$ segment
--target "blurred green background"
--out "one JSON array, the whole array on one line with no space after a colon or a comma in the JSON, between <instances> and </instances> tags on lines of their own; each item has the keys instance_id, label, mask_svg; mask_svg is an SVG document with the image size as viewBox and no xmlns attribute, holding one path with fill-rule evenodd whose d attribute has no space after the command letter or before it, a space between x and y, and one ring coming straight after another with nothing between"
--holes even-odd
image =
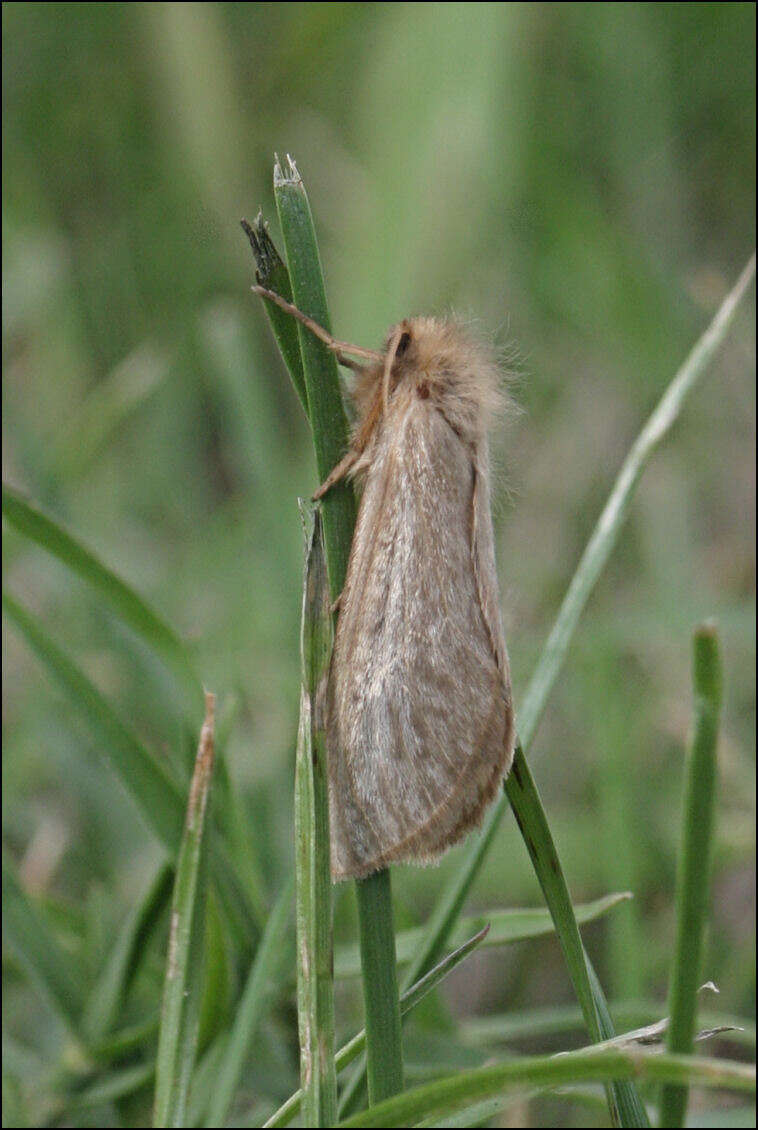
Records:
<instances>
[{"instance_id":1,"label":"blurred green background","mask_svg":"<svg viewBox=\"0 0 758 1130\"><path fill-rule=\"evenodd\" d=\"M236 714L225 751L230 773L250 817L252 863L272 898L291 862L293 749L297 722L301 536L296 500L317 482L306 425L258 303L249 293L254 265L238 221L262 208L279 243L271 186L273 152L292 153L305 180L317 225L335 333L371 347L400 316L453 309L476 318L504 349L520 411L496 433L496 533L501 589L517 705L594 521L629 443L753 249L755 174L755 7L751 4L22 4L3 4L3 476L66 524L133 585L190 641L203 679ZM706 975L718 983L725 1012L754 1013L754 572L754 292L719 357L644 477L619 547L591 602L530 757L575 899L630 889L636 897L586 934L610 999L663 999L673 937L673 890L684 752L690 713L690 633L696 622L713 615L721 627L726 683L712 917ZM128 796L104 769L87 731L13 630L4 628L3 836L26 887L61 917L89 923L87 960L95 968L159 854ZM35 611L154 750L168 759L189 746L174 685L120 624L59 564L7 531L3 553L6 588ZM554 939L478 955L451 980L446 1003L460 1017L573 1000ZM11 959L6 965L5 1030L28 1053L30 1078L59 1054L62 1032ZM506 820L475 891L476 906L541 905L541 898L513 819ZM398 869L394 883L399 924L421 922L455 862L455 850L438 869ZM286 1094L294 1068L264 1049L257 1067ZM342 889L337 910L340 937L353 937L353 892ZM353 998L340 1003L339 1032L348 1032Z\"/></svg>"}]
</instances>

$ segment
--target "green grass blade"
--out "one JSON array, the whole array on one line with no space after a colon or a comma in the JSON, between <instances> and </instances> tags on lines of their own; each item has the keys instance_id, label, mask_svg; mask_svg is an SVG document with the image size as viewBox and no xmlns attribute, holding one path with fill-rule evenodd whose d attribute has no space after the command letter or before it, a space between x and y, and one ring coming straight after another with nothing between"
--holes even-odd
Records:
<instances>
[{"instance_id":1,"label":"green grass blade","mask_svg":"<svg viewBox=\"0 0 758 1130\"><path fill-rule=\"evenodd\" d=\"M250 242L256 261L256 279L259 284L279 295L289 302L293 301L289 273L269 234L260 212L252 225L243 219L242 226ZM264 307L277 343L305 413L309 418L308 399L296 321L276 304L267 299L263 299Z\"/></svg>"},{"instance_id":2,"label":"green grass blade","mask_svg":"<svg viewBox=\"0 0 758 1130\"><path fill-rule=\"evenodd\" d=\"M175 852L181 833L183 819L181 795L173 781L148 750L127 727L95 686L46 633L31 614L7 594L3 594L3 607L24 638L87 721L99 743L99 751L107 757L120 779L139 807L143 816L158 838L171 853Z\"/></svg>"},{"instance_id":3,"label":"green grass blade","mask_svg":"<svg viewBox=\"0 0 758 1130\"><path fill-rule=\"evenodd\" d=\"M710 888L710 872L717 764L717 740L722 698L722 677L717 635L714 627L708 623L695 630L693 649L694 723L687 768L684 802L682 843L677 876L677 932L672 966L669 995L670 1020L667 1038L668 1052L689 1054L692 1050L695 1033L698 989L703 961L703 941L708 912ZM686 1087L669 1084L662 1089L660 1108L660 1126L665 1127L682 1127L685 1123L688 1094Z\"/></svg>"},{"instance_id":4,"label":"green grass blade","mask_svg":"<svg viewBox=\"0 0 758 1130\"><path fill-rule=\"evenodd\" d=\"M372 1102L402 1087L402 1047L390 880L388 870L356 884L360 936L365 959L363 982L370 1070L369 1097ZM329 331L330 323L319 254L309 203L302 180L290 158L284 172L277 161L274 172L274 192L285 245L293 299L299 309ZM335 358L318 339L298 323L298 330L318 475L322 482L345 453L349 436ZM342 593L356 517L355 499L351 485L344 481L328 492L321 504L330 590L333 601Z\"/></svg>"},{"instance_id":5,"label":"green grass blade","mask_svg":"<svg viewBox=\"0 0 758 1130\"><path fill-rule=\"evenodd\" d=\"M149 1062L115 1069L106 1073L87 1086L67 1095L66 1110L81 1111L116 1102L144 1089L150 1085L155 1075L155 1063Z\"/></svg>"},{"instance_id":6,"label":"green grass blade","mask_svg":"<svg viewBox=\"0 0 758 1130\"><path fill-rule=\"evenodd\" d=\"M410 989L405 992L400 1001L401 1013L404 1017L410 1011L480 944L486 939L489 927L485 927L445 958ZM301 1107L304 1091L298 1090L266 1121L265 1127L285 1127ZM364 1028L338 1051L335 1060L335 1067L338 1072L355 1060L365 1048L366 1033Z\"/></svg>"},{"instance_id":7,"label":"green grass blade","mask_svg":"<svg viewBox=\"0 0 758 1130\"><path fill-rule=\"evenodd\" d=\"M286 933L292 909L294 880L290 880L279 897L267 922L244 988L231 1033L216 1075L212 1097L205 1124L210 1127L222 1125L233 1100L251 1044L267 1003L278 986L282 963L288 954Z\"/></svg>"},{"instance_id":8,"label":"green grass blade","mask_svg":"<svg viewBox=\"0 0 758 1130\"><path fill-rule=\"evenodd\" d=\"M148 605L138 594L65 529L10 487L2 486L2 512L7 521L22 534L35 542L61 561L105 598L118 615L164 662L173 673L186 693L193 712L201 709L202 687L184 645L175 633Z\"/></svg>"},{"instance_id":9,"label":"green grass blade","mask_svg":"<svg viewBox=\"0 0 758 1130\"><path fill-rule=\"evenodd\" d=\"M286 252L293 301L298 308L329 332L331 326L320 259L310 207L304 185L293 162L289 159L284 172L277 161L274 172L274 191ZM348 444L348 427L339 382L337 362L333 354L309 331L298 322L296 328L300 345L318 476L321 483L346 452ZM356 515L355 499L352 486L344 481L327 493L321 503L331 599L335 601L343 589Z\"/></svg>"},{"instance_id":10,"label":"green grass blade","mask_svg":"<svg viewBox=\"0 0 758 1130\"><path fill-rule=\"evenodd\" d=\"M85 719L97 741L97 751L106 757L127 791L133 798L146 822L171 856L175 855L181 838L184 819L182 795L174 780L121 719L98 689L47 634L34 617L8 594L3 593L3 608L55 680L62 686L71 702ZM213 868L219 891L230 918L247 944L258 936L257 918L248 896L231 863L222 840L216 836L213 845Z\"/></svg>"},{"instance_id":11,"label":"green grass blade","mask_svg":"<svg viewBox=\"0 0 758 1130\"><path fill-rule=\"evenodd\" d=\"M372 1105L403 1089L402 1038L395 950L395 942L389 871L385 869L357 882L361 960L365 1009L368 1097Z\"/></svg>"},{"instance_id":12,"label":"green grass blade","mask_svg":"<svg viewBox=\"0 0 758 1130\"><path fill-rule=\"evenodd\" d=\"M99 1042L114 1026L126 994L147 948L147 943L169 900L173 877L173 867L165 861L159 867L142 898L124 923L110 951L106 962L89 995L83 1017L83 1029L89 1041Z\"/></svg>"},{"instance_id":13,"label":"green grass blade","mask_svg":"<svg viewBox=\"0 0 758 1130\"><path fill-rule=\"evenodd\" d=\"M451 932L450 944L457 945L485 925L490 926L483 947L488 948L544 936L554 932L555 924L548 910L544 908L526 909L490 910L460 918ZM575 906L574 911L578 924L589 923L603 916L631 897L629 891L602 897L589 903ZM418 927L398 932L396 936L397 966L410 965L425 939L425 927ZM356 944L344 944L335 951L335 977L344 979L360 975L360 953Z\"/></svg>"},{"instance_id":14,"label":"green grass blade","mask_svg":"<svg viewBox=\"0 0 758 1130\"><path fill-rule=\"evenodd\" d=\"M505 786L508 797L556 928L566 964L591 1039L596 1043L612 1038L615 1034L603 993L586 956L563 873L540 798L520 748L516 752L512 769ZM614 1123L624 1126L648 1126L649 1122L643 1105L632 1083L616 1080L609 1088L609 1105Z\"/></svg>"},{"instance_id":15,"label":"green grass blade","mask_svg":"<svg viewBox=\"0 0 758 1130\"><path fill-rule=\"evenodd\" d=\"M589 1048L553 1056L526 1057L449 1076L393 1097L342 1122L342 1127L390 1127L415 1125L420 1119L436 1115L449 1115L467 1104L512 1091L534 1087L547 1088L589 1081L625 1080L634 1079L655 1082L674 1082L755 1094L755 1071L752 1067L736 1062L626 1049L601 1049Z\"/></svg>"},{"instance_id":16,"label":"green grass blade","mask_svg":"<svg viewBox=\"0 0 758 1130\"><path fill-rule=\"evenodd\" d=\"M177 862L156 1066L154 1125L158 1127L184 1126L188 1091L195 1060L203 979L203 950L207 888L207 857L206 816L214 762L213 728L215 699L213 695L206 694L206 718L201 731L195 768L190 788L184 832Z\"/></svg>"},{"instance_id":17,"label":"green grass blade","mask_svg":"<svg viewBox=\"0 0 758 1130\"><path fill-rule=\"evenodd\" d=\"M39 987L71 1031L76 1031L82 1003L83 987L74 967L65 951L61 948L43 916L23 890L11 862L3 852L2 867L2 920L3 938L33 982Z\"/></svg>"},{"instance_id":18,"label":"green grass blade","mask_svg":"<svg viewBox=\"0 0 758 1130\"><path fill-rule=\"evenodd\" d=\"M333 1126L337 1120L337 1086L334 1062L334 976L328 780L326 760L326 729L323 715L333 635L320 514L316 510L307 555L303 600L301 644L302 662L302 688L300 728L297 752L295 794L296 887L298 1003L301 1079L305 1124L312 1127Z\"/></svg>"},{"instance_id":19,"label":"green grass blade","mask_svg":"<svg viewBox=\"0 0 758 1130\"><path fill-rule=\"evenodd\" d=\"M519 734L525 749L529 746L587 601L613 550L641 475L651 456L679 417L684 404L724 340L737 310L755 275L755 253L744 268L734 286L676 374L629 451L571 582L525 695L518 717Z\"/></svg>"},{"instance_id":20,"label":"green grass blade","mask_svg":"<svg viewBox=\"0 0 758 1130\"><path fill-rule=\"evenodd\" d=\"M125 1058L153 1043L159 1031L159 1015L157 1011L154 1015L144 1021L118 1029L98 1042L87 1044L87 1054L94 1060L104 1063Z\"/></svg>"}]
</instances>

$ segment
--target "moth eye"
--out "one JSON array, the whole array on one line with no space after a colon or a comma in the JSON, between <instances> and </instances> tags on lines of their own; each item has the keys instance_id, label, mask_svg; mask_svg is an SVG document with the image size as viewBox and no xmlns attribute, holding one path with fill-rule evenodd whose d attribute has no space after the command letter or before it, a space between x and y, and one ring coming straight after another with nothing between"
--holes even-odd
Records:
<instances>
[{"instance_id":1,"label":"moth eye","mask_svg":"<svg viewBox=\"0 0 758 1130\"><path fill-rule=\"evenodd\" d=\"M407 350L411 342L411 334L406 331L401 336L398 342L396 353L396 357L401 357Z\"/></svg>"}]
</instances>

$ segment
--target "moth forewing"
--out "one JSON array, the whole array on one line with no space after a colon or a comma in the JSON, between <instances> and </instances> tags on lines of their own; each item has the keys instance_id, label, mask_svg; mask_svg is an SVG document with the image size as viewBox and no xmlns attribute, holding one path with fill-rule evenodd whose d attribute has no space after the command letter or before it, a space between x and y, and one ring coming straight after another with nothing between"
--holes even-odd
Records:
<instances>
[{"instance_id":1,"label":"moth forewing","mask_svg":"<svg viewBox=\"0 0 758 1130\"><path fill-rule=\"evenodd\" d=\"M430 862L477 824L511 763L514 732L509 673L498 596L489 495L488 424L499 403L499 376L489 354L454 322L417 317L391 330L384 357L358 375L356 393L358 416L352 450L323 487L349 471L363 473L364 485L339 614L328 688L327 720L332 824L332 868L334 879L364 876L394 861Z\"/></svg>"}]
</instances>

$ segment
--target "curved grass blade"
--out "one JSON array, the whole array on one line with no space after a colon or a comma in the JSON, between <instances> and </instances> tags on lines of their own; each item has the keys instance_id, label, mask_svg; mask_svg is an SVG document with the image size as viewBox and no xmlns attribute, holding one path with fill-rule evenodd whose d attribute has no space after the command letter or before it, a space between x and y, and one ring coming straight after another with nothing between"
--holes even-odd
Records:
<instances>
[{"instance_id":1,"label":"curved grass blade","mask_svg":"<svg viewBox=\"0 0 758 1130\"><path fill-rule=\"evenodd\" d=\"M217 1071L212 1097L205 1125L213 1128L223 1124L234 1096L257 1027L261 1019L267 1002L276 990L280 980L282 963L288 952L285 938L292 908L294 880L290 880L282 892L267 922L238 1007L236 1018Z\"/></svg>"},{"instance_id":2,"label":"curved grass blade","mask_svg":"<svg viewBox=\"0 0 758 1130\"><path fill-rule=\"evenodd\" d=\"M555 932L555 924L548 910L543 908L528 909L491 910L459 919L451 934L451 945L458 945L467 937L487 924L489 929L484 946L488 948L544 936ZM593 922L632 897L629 891L605 896L592 902L573 907L578 924ZM410 964L419 946L423 943L425 935L424 926L398 932L396 936L397 961L399 966ZM357 945L342 945L335 952L335 978L346 978L357 976L360 972L360 957Z\"/></svg>"},{"instance_id":3,"label":"curved grass blade","mask_svg":"<svg viewBox=\"0 0 758 1130\"><path fill-rule=\"evenodd\" d=\"M45 632L32 615L7 594L3 594L3 607L31 647L86 719L100 743L100 752L107 756L120 779L139 807L143 816L158 838L171 853L175 852L181 835L183 818L181 794L171 778L148 750L125 725L96 687Z\"/></svg>"},{"instance_id":4,"label":"curved grass blade","mask_svg":"<svg viewBox=\"0 0 758 1130\"><path fill-rule=\"evenodd\" d=\"M151 1062L137 1064L112 1070L95 1081L75 1092L69 1092L66 1096L65 1109L79 1111L101 1106L115 1102L142 1090L150 1085L155 1075L155 1064Z\"/></svg>"},{"instance_id":5,"label":"curved grass blade","mask_svg":"<svg viewBox=\"0 0 758 1130\"><path fill-rule=\"evenodd\" d=\"M482 942L487 938L489 926L485 927L446 957L401 997L400 1007L403 1017L409 1012ZM264 1127L285 1127L300 1109L303 1098L303 1090L298 1090L265 1122ZM338 1072L355 1060L365 1048L366 1033L364 1028L338 1051L335 1058L335 1067Z\"/></svg>"},{"instance_id":6,"label":"curved grass blade","mask_svg":"<svg viewBox=\"0 0 758 1130\"><path fill-rule=\"evenodd\" d=\"M159 656L175 676L186 694L193 713L199 711L203 698L202 687L184 645L175 633L149 606L138 594L61 525L23 497L18 491L4 485L2 489L2 512L7 521L19 532L56 557L103 596L122 620Z\"/></svg>"},{"instance_id":7,"label":"curved grass blade","mask_svg":"<svg viewBox=\"0 0 758 1130\"><path fill-rule=\"evenodd\" d=\"M71 1031L76 1031L81 1010L83 986L73 964L58 943L44 918L25 893L10 861L3 852L2 865L2 901L3 937L31 979L41 990Z\"/></svg>"},{"instance_id":8,"label":"curved grass blade","mask_svg":"<svg viewBox=\"0 0 758 1130\"><path fill-rule=\"evenodd\" d=\"M185 1123L187 1096L196 1053L203 981L205 917L205 905L207 893L207 858L206 815L213 770L214 754L213 734L215 697L206 693L206 716L201 732L195 768L190 787L185 826L177 862L156 1066L154 1125L158 1127L181 1126Z\"/></svg>"},{"instance_id":9,"label":"curved grass blade","mask_svg":"<svg viewBox=\"0 0 758 1130\"><path fill-rule=\"evenodd\" d=\"M83 1028L88 1040L99 1042L113 1028L125 997L146 951L149 939L169 900L172 886L173 868L167 861L159 866L141 900L129 915L117 937L108 958L89 995L83 1018Z\"/></svg>"},{"instance_id":10,"label":"curved grass blade","mask_svg":"<svg viewBox=\"0 0 758 1130\"><path fill-rule=\"evenodd\" d=\"M687 768L683 812L683 831L677 878L677 932L672 967L669 995L670 1022L667 1037L668 1052L690 1054L695 1036L698 989L703 958L704 931L707 920L710 889L710 865L715 798L717 740L722 697L722 678L717 636L714 626L707 623L696 630L693 644L694 722ZM662 1089L660 1104L660 1126L665 1127L682 1127L685 1123L688 1095L687 1088L669 1084Z\"/></svg>"},{"instance_id":11,"label":"curved grass blade","mask_svg":"<svg viewBox=\"0 0 758 1130\"><path fill-rule=\"evenodd\" d=\"M147 1020L123 1028L117 1029L111 1034L96 1042L88 1044L87 1053L92 1059L103 1063L124 1058L141 1049L153 1044L159 1030L159 1015L157 1012Z\"/></svg>"},{"instance_id":12,"label":"curved grass blade","mask_svg":"<svg viewBox=\"0 0 758 1130\"><path fill-rule=\"evenodd\" d=\"M323 706L332 648L333 631L320 514L315 510L307 554L302 613L301 648L302 675L301 710L296 762L295 805L297 964L301 1088L305 1096L303 1105L306 1127L331 1126L337 1122L337 1086L334 1062L334 967L328 782L326 764L326 738Z\"/></svg>"},{"instance_id":13,"label":"curved grass blade","mask_svg":"<svg viewBox=\"0 0 758 1130\"><path fill-rule=\"evenodd\" d=\"M184 807L181 792L173 779L120 718L97 688L47 634L34 617L8 594L3 593L3 607L29 644L87 722L98 741L97 751L107 757L120 780L139 808L147 824L172 857L176 854L181 837L184 819ZM212 844L214 876L228 917L244 945L250 945L259 935L256 912L230 860L223 841L217 836Z\"/></svg>"},{"instance_id":14,"label":"curved grass blade","mask_svg":"<svg viewBox=\"0 0 758 1130\"><path fill-rule=\"evenodd\" d=\"M632 1079L655 1082L673 1082L747 1093L755 1093L755 1069L749 1066L729 1061L633 1050L587 1048L554 1056L526 1057L453 1075L395 1096L340 1123L341 1127L386 1127L415 1125L420 1119L436 1115L447 1116L466 1105L512 1091L535 1087L548 1088L587 1081L626 1080Z\"/></svg>"},{"instance_id":15,"label":"curved grass blade","mask_svg":"<svg viewBox=\"0 0 758 1130\"><path fill-rule=\"evenodd\" d=\"M572 579L526 692L519 716L519 734L525 748L529 746L587 601L610 556L628 511L636 486L652 454L677 420L684 404L724 340L738 308L755 275L756 259L753 254L707 328L695 345L667 388L658 404L636 439L623 463L607 501Z\"/></svg>"}]
</instances>

